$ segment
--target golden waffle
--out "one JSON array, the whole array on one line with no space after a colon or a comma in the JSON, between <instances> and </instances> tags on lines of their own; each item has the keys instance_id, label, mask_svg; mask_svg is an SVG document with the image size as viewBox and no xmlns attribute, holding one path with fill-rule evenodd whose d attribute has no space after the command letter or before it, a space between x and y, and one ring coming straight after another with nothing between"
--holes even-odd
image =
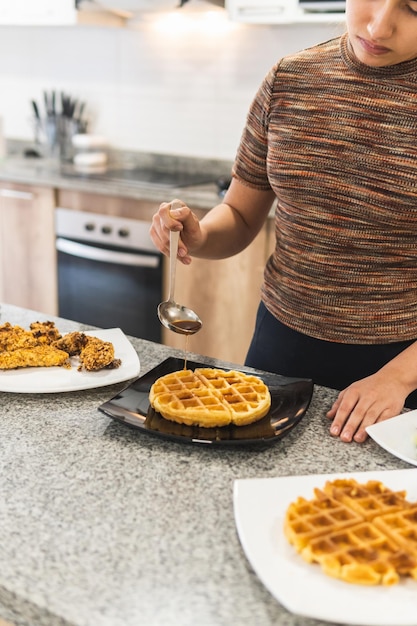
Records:
<instances>
[{"instance_id":1,"label":"golden waffle","mask_svg":"<svg viewBox=\"0 0 417 626\"><path fill-rule=\"evenodd\" d=\"M405 506L409 506L405 499L406 491L393 492L379 481L368 481L365 485L355 484L349 479L338 479L334 481L326 483L324 487L324 491L357 512L365 519L372 519L377 516L401 510Z\"/></svg>"},{"instance_id":2,"label":"golden waffle","mask_svg":"<svg viewBox=\"0 0 417 626\"><path fill-rule=\"evenodd\" d=\"M397 543L402 546L417 557L417 506L410 506L409 508L395 513L389 514L379 517L374 520L374 524Z\"/></svg>"},{"instance_id":3,"label":"golden waffle","mask_svg":"<svg viewBox=\"0 0 417 626\"><path fill-rule=\"evenodd\" d=\"M288 540L308 563L318 563L326 574L351 583L366 585L389 585L397 583L401 576L410 576L417 579L417 505L413 506L406 500L404 491L394 492L378 481L369 481L362 485L351 479L338 479L327 483L322 490L315 488L313 500L307 500L300 497L288 507L284 522L284 533Z\"/></svg>"},{"instance_id":4,"label":"golden waffle","mask_svg":"<svg viewBox=\"0 0 417 626\"><path fill-rule=\"evenodd\" d=\"M310 501L300 497L288 507L284 524L284 531L287 538L294 547L300 552L309 545L312 540L333 530L343 528L361 522L362 518L354 511L350 509L340 502L328 496L318 489L314 489L316 497Z\"/></svg>"},{"instance_id":5,"label":"golden waffle","mask_svg":"<svg viewBox=\"0 0 417 626\"><path fill-rule=\"evenodd\" d=\"M165 418L175 422L204 427L221 427L232 423L239 426L249 424L258 420L265 416L269 410L271 402L270 394L267 386L258 377L235 371L227 371L211 368L198 368L193 371L189 370L182 370L170 373L156 380L150 390L149 398L151 406Z\"/></svg>"},{"instance_id":6,"label":"golden waffle","mask_svg":"<svg viewBox=\"0 0 417 626\"><path fill-rule=\"evenodd\" d=\"M389 585L397 583L401 575L410 575L417 579L417 559L408 553L370 522L361 523L313 540L304 550L301 554L306 561L319 563L326 574L351 583L366 585Z\"/></svg>"}]
</instances>

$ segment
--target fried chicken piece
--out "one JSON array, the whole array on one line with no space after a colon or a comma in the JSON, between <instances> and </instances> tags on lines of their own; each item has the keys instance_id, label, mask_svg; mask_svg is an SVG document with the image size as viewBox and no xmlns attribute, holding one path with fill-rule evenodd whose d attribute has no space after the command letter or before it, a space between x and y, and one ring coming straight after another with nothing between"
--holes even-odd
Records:
<instances>
[{"instance_id":1,"label":"fried chicken piece","mask_svg":"<svg viewBox=\"0 0 417 626\"><path fill-rule=\"evenodd\" d=\"M108 367L113 368L118 367L122 361L114 358L114 347L112 343L101 340L95 337L88 336L88 340L86 346L81 350L80 357L80 365L77 369L80 371L84 369L88 371L97 371Z\"/></svg>"},{"instance_id":2,"label":"fried chicken piece","mask_svg":"<svg viewBox=\"0 0 417 626\"><path fill-rule=\"evenodd\" d=\"M43 322L36 321L30 324L30 332L19 326L12 326L8 321L0 326L0 370L34 367L40 367L63 366L67 368L71 367L69 357L78 355L81 363L77 370L98 371L105 368L116 369L121 365L121 360L114 357L114 347L112 343L101 340L95 337L88 336L81 332L75 331L62 336L52 321Z\"/></svg>"},{"instance_id":3,"label":"fried chicken piece","mask_svg":"<svg viewBox=\"0 0 417 626\"><path fill-rule=\"evenodd\" d=\"M59 340L62 336L61 334L55 325L55 323L51 321L41 322L37 321L30 324L30 329L33 335L38 341L39 344L43 344L45 343L49 345L53 343L54 341Z\"/></svg>"},{"instance_id":4,"label":"fried chicken piece","mask_svg":"<svg viewBox=\"0 0 417 626\"><path fill-rule=\"evenodd\" d=\"M0 369L6 370L31 367L43 367L62 366L67 368L71 368L68 353L51 346L45 344L27 348L20 348L10 351L5 351L0 353Z\"/></svg>"},{"instance_id":5,"label":"fried chicken piece","mask_svg":"<svg viewBox=\"0 0 417 626\"><path fill-rule=\"evenodd\" d=\"M82 349L86 346L88 341L88 337L83 333L78 331L74 331L65 335L57 341L53 342L53 346L66 352L71 356L75 356L80 354Z\"/></svg>"},{"instance_id":6,"label":"fried chicken piece","mask_svg":"<svg viewBox=\"0 0 417 626\"><path fill-rule=\"evenodd\" d=\"M7 351L12 351L23 348L30 348L37 345L37 341L32 332L24 330L23 328L17 325L13 326L8 322L0 325L0 352Z\"/></svg>"},{"instance_id":7,"label":"fried chicken piece","mask_svg":"<svg viewBox=\"0 0 417 626\"><path fill-rule=\"evenodd\" d=\"M121 359L113 359L113 361L106 366L106 369L115 369L119 368L122 362Z\"/></svg>"}]
</instances>

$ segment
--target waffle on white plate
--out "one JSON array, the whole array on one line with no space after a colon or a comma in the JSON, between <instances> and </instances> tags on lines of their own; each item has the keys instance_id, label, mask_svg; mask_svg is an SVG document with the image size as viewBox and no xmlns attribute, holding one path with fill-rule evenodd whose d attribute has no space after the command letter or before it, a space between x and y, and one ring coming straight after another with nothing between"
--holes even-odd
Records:
<instances>
[{"instance_id":1,"label":"waffle on white plate","mask_svg":"<svg viewBox=\"0 0 417 626\"><path fill-rule=\"evenodd\" d=\"M322 489L316 488L311 501L300 497L289 505L285 515L284 532L288 540L308 563L319 563L324 573L347 582L365 585L390 585L398 583L402 575L417 579L417 505L407 501L405 491L394 492L378 481L369 481L365 484L360 484L352 479L337 479L327 482Z\"/></svg>"},{"instance_id":2,"label":"waffle on white plate","mask_svg":"<svg viewBox=\"0 0 417 626\"><path fill-rule=\"evenodd\" d=\"M225 426L231 424L239 426L247 425L259 420L267 414L270 408L271 400L269 389L261 379L255 376L238 371L228 371L212 368L198 368L193 371L185 369L170 373L157 379L151 387L149 397L151 406L165 418L175 422L209 428Z\"/></svg>"}]
</instances>

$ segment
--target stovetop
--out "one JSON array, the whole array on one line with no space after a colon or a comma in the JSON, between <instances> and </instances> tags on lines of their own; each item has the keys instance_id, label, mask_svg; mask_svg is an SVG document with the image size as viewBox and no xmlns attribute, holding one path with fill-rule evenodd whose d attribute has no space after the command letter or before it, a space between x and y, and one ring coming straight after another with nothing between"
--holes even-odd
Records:
<instances>
[{"instance_id":1,"label":"stovetop","mask_svg":"<svg viewBox=\"0 0 417 626\"><path fill-rule=\"evenodd\" d=\"M182 172L170 172L137 167L133 168L111 168L101 172L86 172L73 169L62 168L61 174L66 177L79 178L87 180L96 180L120 183L131 183L146 184L170 187L184 187L212 183L216 183L216 178L209 174Z\"/></svg>"}]
</instances>

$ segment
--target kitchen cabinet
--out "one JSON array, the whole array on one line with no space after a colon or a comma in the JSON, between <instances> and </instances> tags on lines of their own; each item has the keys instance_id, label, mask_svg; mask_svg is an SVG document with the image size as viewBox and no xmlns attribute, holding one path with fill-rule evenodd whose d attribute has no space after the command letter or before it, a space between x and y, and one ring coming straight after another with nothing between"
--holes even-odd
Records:
<instances>
[{"instance_id":1,"label":"kitchen cabinet","mask_svg":"<svg viewBox=\"0 0 417 626\"><path fill-rule=\"evenodd\" d=\"M229 17L233 21L242 22L252 24L281 24L304 23L340 23L344 21L344 14L345 2L342 0L316 0L308 3L301 0L226 0L226 7Z\"/></svg>"},{"instance_id":2,"label":"kitchen cabinet","mask_svg":"<svg viewBox=\"0 0 417 626\"><path fill-rule=\"evenodd\" d=\"M167 12L175 11L181 7L184 11L191 10L198 10L196 9L209 10L218 7L224 8L224 0L191 0L188 5L188 0L183 0L181 3L180 0L98 0L100 6L113 10L120 10L130 12L134 15L141 15L145 13L160 12L164 11Z\"/></svg>"},{"instance_id":3,"label":"kitchen cabinet","mask_svg":"<svg viewBox=\"0 0 417 626\"><path fill-rule=\"evenodd\" d=\"M108 26L124 26L127 18L131 15L120 11L115 11L103 9L94 2L70 0L0 0L0 25L26 25L69 26L81 24Z\"/></svg>"},{"instance_id":4,"label":"kitchen cabinet","mask_svg":"<svg viewBox=\"0 0 417 626\"><path fill-rule=\"evenodd\" d=\"M31 186L12 183L0 182L0 301L36 310L51 315L57 314L57 289L54 216L55 206L55 194L52 188Z\"/></svg>"}]
</instances>

